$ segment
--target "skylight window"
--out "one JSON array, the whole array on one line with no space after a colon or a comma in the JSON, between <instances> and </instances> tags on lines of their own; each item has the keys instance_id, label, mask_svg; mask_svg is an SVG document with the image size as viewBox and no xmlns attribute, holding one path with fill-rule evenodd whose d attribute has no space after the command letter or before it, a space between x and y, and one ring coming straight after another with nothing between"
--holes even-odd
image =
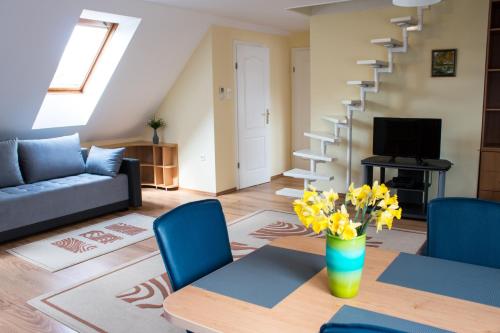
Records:
<instances>
[{"instance_id":1,"label":"skylight window","mask_svg":"<svg viewBox=\"0 0 500 333\"><path fill-rule=\"evenodd\" d=\"M48 90L50 92L82 92L100 57L106 46L108 40L116 29L118 24L85 19L81 19L75 27L69 40L52 81Z\"/></svg>"},{"instance_id":2,"label":"skylight window","mask_svg":"<svg viewBox=\"0 0 500 333\"><path fill-rule=\"evenodd\" d=\"M88 10L84 9L76 26L68 26L67 28L71 33L64 50L61 50L58 67L54 69L54 74L32 128L39 129L75 126L83 126L87 124L105 91L107 86L142 20L138 18Z\"/></svg>"}]
</instances>

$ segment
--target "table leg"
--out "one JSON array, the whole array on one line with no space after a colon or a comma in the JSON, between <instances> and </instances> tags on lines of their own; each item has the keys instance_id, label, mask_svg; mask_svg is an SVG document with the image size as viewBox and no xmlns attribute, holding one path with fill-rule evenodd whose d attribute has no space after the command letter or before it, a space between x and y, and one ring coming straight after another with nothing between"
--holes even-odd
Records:
<instances>
[{"instance_id":1,"label":"table leg","mask_svg":"<svg viewBox=\"0 0 500 333\"><path fill-rule=\"evenodd\" d=\"M428 171L424 171L424 210L426 214L427 212L427 208L429 197L428 191L429 191L430 172Z\"/></svg>"},{"instance_id":2,"label":"table leg","mask_svg":"<svg viewBox=\"0 0 500 333\"><path fill-rule=\"evenodd\" d=\"M445 195L446 175L446 171L439 171L438 188L437 198L443 198Z\"/></svg>"},{"instance_id":3,"label":"table leg","mask_svg":"<svg viewBox=\"0 0 500 333\"><path fill-rule=\"evenodd\" d=\"M365 165L364 164L364 169L363 180L364 184L366 184L371 185L373 182L373 166Z\"/></svg>"},{"instance_id":4,"label":"table leg","mask_svg":"<svg viewBox=\"0 0 500 333\"><path fill-rule=\"evenodd\" d=\"M381 184L385 183L385 167L381 167L380 170L380 182Z\"/></svg>"}]
</instances>

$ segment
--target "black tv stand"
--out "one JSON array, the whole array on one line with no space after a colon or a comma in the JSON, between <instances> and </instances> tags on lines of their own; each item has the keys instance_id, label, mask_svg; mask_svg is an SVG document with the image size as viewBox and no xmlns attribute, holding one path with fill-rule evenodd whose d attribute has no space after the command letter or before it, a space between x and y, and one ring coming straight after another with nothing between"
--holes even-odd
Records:
<instances>
[{"instance_id":1,"label":"black tv stand","mask_svg":"<svg viewBox=\"0 0 500 333\"><path fill-rule=\"evenodd\" d=\"M418 165L426 166L427 164L427 162L422 159L418 158L417 157L416 162Z\"/></svg>"},{"instance_id":2,"label":"black tv stand","mask_svg":"<svg viewBox=\"0 0 500 333\"><path fill-rule=\"evenodd\" d=\"M417 165L420 165L425 166L429 164L424 159L416 157L415 160ZM399 157L393 156L391 158L390 156L388 162L391 163L397 164L397 158ZM381 155L380 157L382 157Z\"/></svg>"},{"instance_id":3,"label":"black tv stand","mask_svg":"<svg viewBox=\"0 0 500 333\"><path fill-rule=\"evenodd\" d=\"M403 208L403 217L406 218L426 220L427 206L429 198L428 192L430 185L430 173L435 171L439 173L438 182L438 190L437 197L444 197L445 193L445 186L446 172L451 168L452 162L445 160L425 160L412 158L408 158L379 156L373 156L360 161L364 168L364 184L373 184L373 167L380 167L380 182L385 183L390 188L397 191L401 207ZM398 169L398 177L392 180L386 182L385 171L387 168Z\"/></svg>"}]
</instances>

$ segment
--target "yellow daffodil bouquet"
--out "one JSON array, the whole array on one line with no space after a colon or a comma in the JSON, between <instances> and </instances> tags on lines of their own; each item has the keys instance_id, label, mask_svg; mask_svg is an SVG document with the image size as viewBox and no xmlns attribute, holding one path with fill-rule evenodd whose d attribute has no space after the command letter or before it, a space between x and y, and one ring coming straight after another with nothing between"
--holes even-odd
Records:
<instances>
[{"instance_id":1,"label":"yellow daffodil bouquet","mask_svg":"<svg viewBox=\"0 0 500 333\"><path fill-rule=\"evenodd\" d=\"M302 223L308 228L312 228L313 231L318 234L326 230L330 235L339 237L340 239L349 240L365 234L368 226L372 221L376 226L378 232L385 226L391 230L394 218L401 219L402 210L399 206L398 200L396 195L391 196L389 190L385 185L374 181L373 186L366 185L356 188L351 184L345 197L344 203L338 203L340 195L332 190L320 193L315 188L311 187L304 191L303 198L293 201L294 210ZM354 212L352 217L346 207L349 203L354 207Z\"/></svg>"}]
</instances>

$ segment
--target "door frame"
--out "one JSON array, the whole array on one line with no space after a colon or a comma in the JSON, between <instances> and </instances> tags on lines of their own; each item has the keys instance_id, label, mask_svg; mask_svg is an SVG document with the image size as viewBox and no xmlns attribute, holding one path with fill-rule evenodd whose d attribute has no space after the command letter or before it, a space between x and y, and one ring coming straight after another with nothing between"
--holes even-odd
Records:
<instances>
[{"instance_id":1,"label":"door frame","mask_svg":"<svg viewBox=\"0 0 500 333\"><path fill-rule=\"evenodd\" d=\"M271 104L270 93L271 74L270 53L270 48L266 45L262 43L251 42L236 40L233 43L233 61L232 65L233 69L234 93L234 112L235 144L235 158L234 165L236 184L236 189L240 190L240 169L238 165L240 152L239 145L239 129L238 122L239 118L238 105L238 72L235 65L237 62L237 50L238 46L251 46L264 48L268 50L268 72L267 74L268 78L267 101L268 106L267 107L270 113L270 119L269 124L266 130L267 131L266 136L271 140L271 131L272 113L270 105ZM267 156L267 165L269 180L271 179L271 161L270 159L272 155L270 151L271 143L268 139L267 145L268 149Z\"/></svg>"},{"instance_id":2,"label":"door frame","mask_svg":"<svg viewBox=\"0 0 500 333\"><path fill-rule=\"evenodd\" d=\"M292 153L294 149L296 149L294 140L295 136L294 129L295 131L295 121L296 115L298 111L296 108L295 97L295 90L296 77L293 70L294 70L296 57L296 51L304 51L308 50L310 55L311 47L299 47L297 48L291 48L291 61L290 66L291 66L290 70L291 74L291 133L292 133L291 137L291 141ZM309 128L306 130L311 131L311 124L310 120L311 112L311 107L309 104ZM292 154L292 167L295 167L294 158ZM307 147L302 147L305 148Z\"/></svg>"}]
</instances>

